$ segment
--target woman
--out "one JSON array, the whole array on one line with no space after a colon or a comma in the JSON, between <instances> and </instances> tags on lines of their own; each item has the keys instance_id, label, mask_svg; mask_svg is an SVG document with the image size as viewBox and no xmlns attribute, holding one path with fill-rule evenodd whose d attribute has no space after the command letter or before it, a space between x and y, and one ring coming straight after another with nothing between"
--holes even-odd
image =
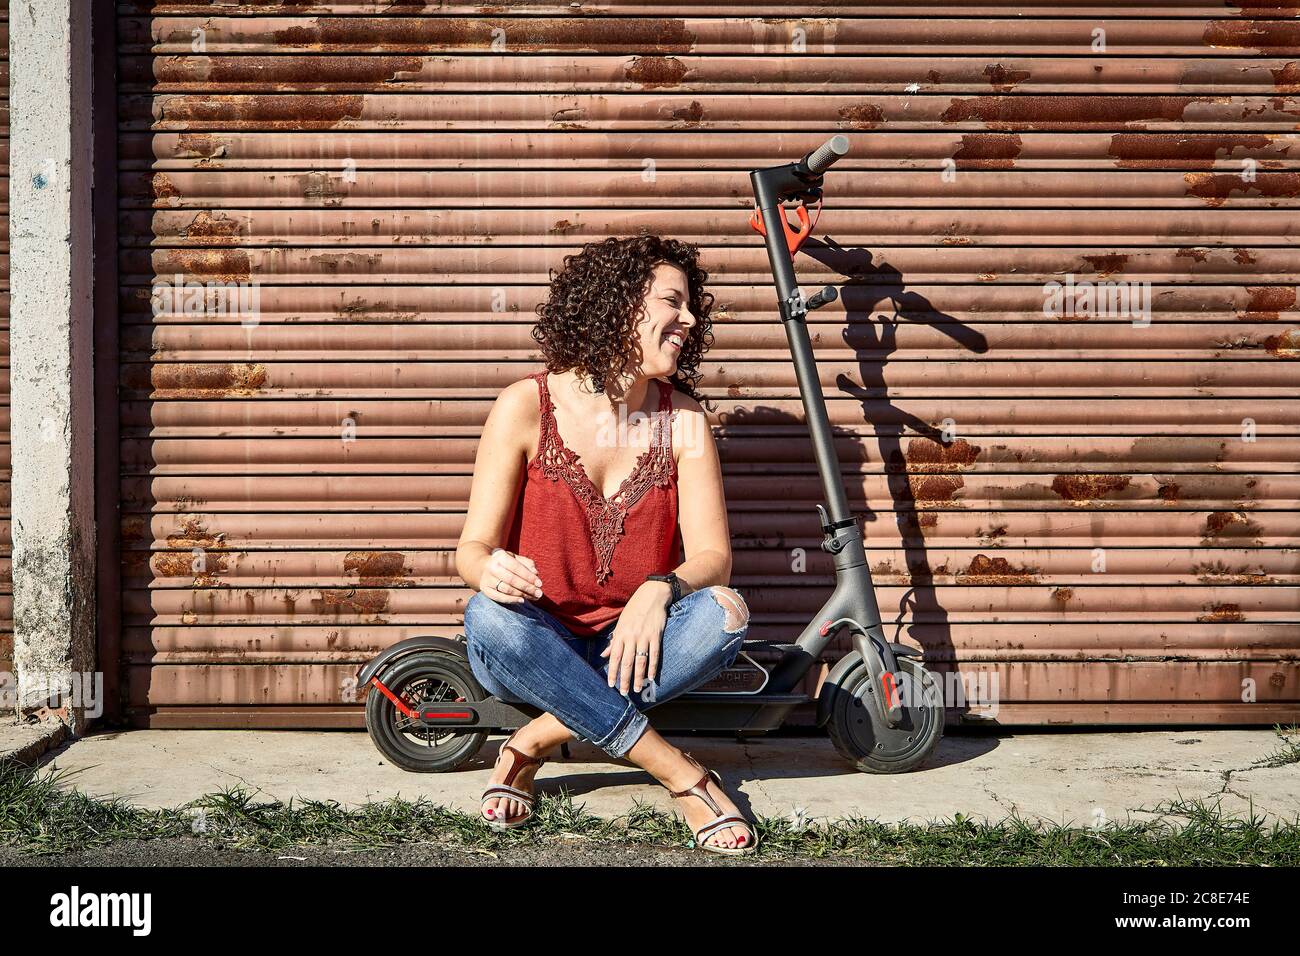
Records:
<instances>
[{"instance_id":1,"label":"woman","mask_svg":"<svg viewBox=\"0 0 1300 956\"><path fill-rule=\"evenodd\" d=\"M695 246L656 235L589 243L554 276L532 334L545 356L546 369L505 387L490 411L478 450L467 518L456 552L457 572L476 591L465 608L465 630L471 668L484 688L501 699L532 704L546 712L511 735L500 751L481 811L491 827L510 828L527 822L533 810L532 778L548 753L576 736L647 770L677 798L700 848L717 853L749 853L757 835L720 787L721 780L649 728L644 711L706 682L735 660L748 627L748 611L740 595L729 587L731 552L718 455L696 391L699 361L712 340L709 317L712 300Z\"/></svg>"}]
</instances>

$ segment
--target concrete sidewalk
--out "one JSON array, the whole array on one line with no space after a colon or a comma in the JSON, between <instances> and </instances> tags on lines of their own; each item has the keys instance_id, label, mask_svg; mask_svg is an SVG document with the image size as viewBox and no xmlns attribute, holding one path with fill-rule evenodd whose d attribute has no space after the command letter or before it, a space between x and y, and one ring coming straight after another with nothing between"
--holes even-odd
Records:
<instances>
[{"instance_id":1,"label":"concrete sidewalk","mask_svg":"<svg viewBox=\"0 0 1300 956\"><path fill-rule=\"evenodd\" d=\"M779 736L741 742L723 738L679 737L674 742L720 773L743 812L784 817L799 807L819 821L857 815L888 822L945 820L957 813L996 822L1010 815L1084 826L1100 821L1152 820L1155 805L1177 799L1220 799L1223 812L1242 817L1250 808L1267 819L1293 823L1300 819L1300 764L1254 770L1251 765L1280 749L1283 741L1271 730L1196 729L1175 731L993 733L961 730L945 737L924 768L903 775L879 776L855 772L821 736ZM99 797L120 797L143 807L173 807L220 789L240 785L268 798L302 797L355 804L399 796L475 811L502 737L492 737L467 768L451 774L411 774L387 764L363 732L231 731L137 731L95 733L55 748L44 765L65 772L65 785ZM629 764L611 763L594 746L571 744L572 760L553 760L539 774L540 791L558 794L563 786L590 813L610 817L626 813L637 799L671 811L674 803L648 775Z\"/></svg>"}]
</instances>

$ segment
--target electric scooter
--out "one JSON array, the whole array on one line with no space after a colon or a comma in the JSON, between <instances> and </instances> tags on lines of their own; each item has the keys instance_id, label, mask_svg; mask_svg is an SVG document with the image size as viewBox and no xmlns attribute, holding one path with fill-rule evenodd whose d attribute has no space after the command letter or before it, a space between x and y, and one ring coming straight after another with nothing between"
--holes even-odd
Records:
<instances>
[{"instance_id":1,"label":"electric scooter","mask_svg":"<svg viewBox=\"0 0 1300 956\"><path fill-rule=\"evenodd\" d=\"M897 773L916 768L936 747L944 730L944 706L938 683L922 664L920 651L885 638L858 519L850 513L806 323L807 313L839 297L830 285L806 300L796 282L793 258L812 230L808 206L821 210L823 173L849 150L848 138L839 134L796 162L750 172L756 207L749 224L764 238L825 498L816 508L823 534L822 549L834 557L836 585L823 606L793 643L746 640L733 666L704 686L646 710L652 726L664 733L689 731L746 737L778 729L794 708L814 702L797 688L841 629L851 632L853 649L831 669L816 698L816 725L825 727L836 750L862 772ZM434 636L409 638L388 648L359 670L358 687L366 693L366 727L377 748L395 765L417 772L450 772L472 759L493 732L513 731L541 714L538 708L489 696L474 679L462 634L455 639ZM797 228L787 220L786 202L796 202Z\"/></svg>"}]
</instances>

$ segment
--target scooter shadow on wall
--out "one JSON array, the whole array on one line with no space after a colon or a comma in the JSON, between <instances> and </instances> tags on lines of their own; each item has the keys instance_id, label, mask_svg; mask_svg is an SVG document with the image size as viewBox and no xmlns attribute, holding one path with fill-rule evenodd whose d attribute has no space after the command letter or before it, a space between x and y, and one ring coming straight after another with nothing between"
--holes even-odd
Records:
<instances>
[{"instance_id":1,"label":"scooter shadow on wall","mask_svg":"<svg viewBox=\"0 0 1300 956\"><path fill-rule=\"evenodd\" d=\"M860 385L839 374L836 387L861 402L863 421L873 429L895 513L891 516L866 511L866 521L896 520L901 537L908 585L893 609L880 602L887 638L899 642L905 634L921 645L927 661L944 670L958 659L948 614L935 583L935 572L956 574L958 568L934 567L926 541L926 532L942 523L941 507L952 487L943 474L910 473L909 467L912 442L933 443L947 449L953 444L943 429L904 410L892 401L885 375L889 359L897 353L899 328L908 323L928 325L951 338L961 348L980 355L989 351L986 336L941 310L921 294L907 290L902 273L863 247L846 248L829 239L809 241L801 251L845 279L838 287L846 318L842 340L855 351ZM921 501L938 503L940 507L918 507L917 490L937 482L946 487ZM864 529L870 555L870 525ZM933 458L922 451L921 460Z\"/></svg>"}]
</instances>

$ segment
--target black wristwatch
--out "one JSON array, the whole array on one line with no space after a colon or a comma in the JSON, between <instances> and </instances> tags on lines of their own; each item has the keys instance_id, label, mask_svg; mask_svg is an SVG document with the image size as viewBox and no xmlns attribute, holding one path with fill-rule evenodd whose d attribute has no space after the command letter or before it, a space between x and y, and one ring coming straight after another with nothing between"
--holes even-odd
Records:
<instances>
[{"instance_id":1,"label":"black wristwatch","mask_svg":"<svg viewBox=\"0 0 1300 956\"><path fill-rule=\"evenodd\" d=\"M671 589L671 598L669 602L669 606L682 598L681 584L675 572L669 572L663 575L655 574L651 574L647 576L646 580L668 583Z\"/></svg>"}]
</instances>

